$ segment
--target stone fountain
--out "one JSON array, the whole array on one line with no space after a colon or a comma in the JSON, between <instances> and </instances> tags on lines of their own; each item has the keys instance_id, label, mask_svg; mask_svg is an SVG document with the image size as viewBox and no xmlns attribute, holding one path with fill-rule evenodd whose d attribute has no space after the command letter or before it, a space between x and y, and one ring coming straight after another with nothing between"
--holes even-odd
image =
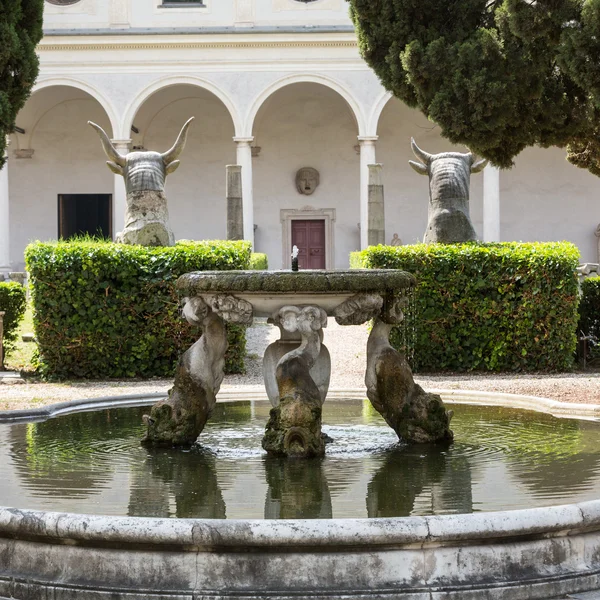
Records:
<instances>
[{"instance_id":1,"label":"stone fountain","mask_svg":"<svg viewBox=\"0 0 600 600\"><path fill-rule=\"evenodd\" d=\"M167 399L158 402L145 418L148 428L144 443L155 446L189 446L195 443L211 414L223 378L224 356L227 349L225 322L249 325L254 316L266 317L281 330L281 339L270 345L265 354L263 369L267 394L273 406L262 444L269 454L277 456L316 457L325 455L325 440L321 430L322 409L329 385L331 368L329 354L323 342L323 331L330 315L341 325L359 325L373 319L374 323L367 345L366 385L368 398L402 440L413 443L451 442L450 416L439 395L427 393L415 383L405 357L389 345L390 330L404 320L403 310L415 283L413 275L397 270L316 271L299 272L266 272L248 271L200 272L184 275L177 282L178 290L185 299L183 314L189 322L202 326L202 336L182 357L178 364L174 384Z\"/></svg>"}]
</instances>

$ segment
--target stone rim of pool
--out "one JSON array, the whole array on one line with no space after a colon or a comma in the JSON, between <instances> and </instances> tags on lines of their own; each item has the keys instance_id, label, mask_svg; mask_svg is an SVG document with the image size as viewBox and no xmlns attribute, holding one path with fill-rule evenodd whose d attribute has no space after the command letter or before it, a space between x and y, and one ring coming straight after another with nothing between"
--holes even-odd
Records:
<instances>
[{"instance_id":1,"label":"stone rim of pool","mask_svg":"<svg viewBox=\"0 0 600 600\"><path fill-rule=\"evenodd\" d=\"M541 599L600 588L600 501L518 510L452 515L359 519L299 519L284 521L116 517L0 508L0 598L27 599L51 594L52 600L97 599L106 595L119 600L163 599L192 600L335 598L426 600L459 599ZM454 390L437 390L447 402L506 406L586 419L600 418L600 406L568 404L536 397ZM108 397L56 404L28 411L0 411L0 423L44 419L61 414L112 407L136 406L154 401L162 395L148 394L116 398ZM220 401L265 398L264 390L248 387L221 391ZM333 390L328 397L364 398L364 390Z\"/></svg>"}]
</instances>

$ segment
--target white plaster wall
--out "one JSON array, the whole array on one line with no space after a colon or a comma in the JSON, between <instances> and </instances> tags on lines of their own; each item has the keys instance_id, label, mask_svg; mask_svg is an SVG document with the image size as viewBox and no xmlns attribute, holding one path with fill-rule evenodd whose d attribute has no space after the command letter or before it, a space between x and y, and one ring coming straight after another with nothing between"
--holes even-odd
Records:
<instances>
[{"instance_id":1,"label":"white plaster wall","mask_svg":"<svg viewBox=\"0 0 600 600\"><path fill-rule=\"evenodd\" d=\"M82 29L106 27L110 26L110 18L109 14L110 2L115 0L81 0L73 5L62 6L54 5L47 2L44 3L44 29ZM131 0L118 0L122 2L128 2Z\"/></svg>"},{"instance_id":2,"label":"white plaster wall","mask_svg":"<svg viewBox=\"0 0 600 600\"><path fill-rule=\"evenodd\" d=\"M299 209L309 205L318 209L336 208L335 237L335 268L348 267L348 253L359 247L359 158L353 147L357 142L357 126L345 101L333 91L318 84L298 83L281 89L270 97L257 116L254 144L261 147L260 157L253 160L254 187L255 241L256 251L268 253L270 269L282 268L282 232L279 209ZM320 185L311 196L299 194L295 186L295 176L298 169L306 166L315 167L320 173Z\"/></svg>"},{"instance_id":3,"label":"white plaster wall","mask_svg":"<svg viewBox=\"0 0 600 600\"><path fill-rule=\"evenodd\" d=\"M162 0L131 0L131 27L144 27L159 28L163 27L174 28L180 27L187 28L195 27L232 26L234 22L234 0L205 0L206 8L190 6L174 7L161 7Z\"/></svg>"},{"instance_id":4,"label":"white plaster wall","mask_svg":"<svg viewBox=\"0 0 600 600\"><path fill-rule=\"evenodd\" d=\"M189 130L186 146L180 157L181 164L175 173L168 176L165 190L169 201L170 224L177 239L226 239L226 221L225 168L227 164L235 164L235 144L232 139L234 134L232 121L224 105L210 93L194 86L172 86L154 94L142 107L133 122L140 131L139 135L132 134L133 144L142 144L146 149L164 152L172 146L183 124L189 117L194 116L195 120Z\"/></svg>"},{"instance_id":5,"label":"white plaster wall","mask_svg":"<svg viewBox=\"0 0 600 600\"><path fill-rule=\"evenodd\" d=\"M81 0L75 4L67 6L58 6L46 3L44 13L44 25L46 29L59 30L109 28L172 28L246 26L252 25L259 26L286 25L295 27L309 25L352 25L348 13L348 3L344 0L318 0L308 3L292 0L204 0L205 7L192 6L164 7L162 0Z\"/></svg>"},{"instance_id":6,"label":"white plaster wall","mask_svg":"<svg viewBox=\"0 0 600 600\"><path fill-rule=\"evenodd\" d=\"M398 100L392 98L384 108L379 121L376 155L378 162L383 163L383 176L385 203L386 243L390 242L394 233L398 234L404 244L420 243L426 230L429 193L427 177L418 174L408 165L408 160L416 160L411 149L410 141L413 136L420 148L430 153L449 151L467 152L464 147L457 147L441 137L438 127L426 119L419 111L409 108ZM482 201L483 195L483 174L472 174L471 179L470 208L471 220L480 239L483 235Z\"/></svg>"},{"instance_id":7,"label":"white plaster wall","mask_svg":"<svg viewBox=\"0 0 600 600\"><path fill-rule=\"evenodd\" d=\"M306 3L295 0L255 0L256 25L286 24L292 26L311 25L352 25L349 16L349 6L346 0L318 0Z\"/></svg>"},{"instance_id":8,"label":"white plaster wall","mask_svg":"<svg viewBox=\"0 0 600 600\"><path fill-rule=\"evenodd\" d=\"M64 87L61 102L46 105L46 111L31 127L31 146L35 151L32 159L16 159L11 151L9 159L10 211L11 228L10 249L13 268L22 269L24 264L23 253L28 242L37 240L44 241L56 239L58 232L58 193L113 193L113 175L106 166L106 161L98 136L87 124L88 119L94 121L110 132L110 127L105 112L97 102L81 92L74 92ZM43 101L45 95L55 103L57 94L47 94L42 90L38 99Z\"/></svg>"},{"instance_id":9,"label":"white plaster wall","mask_svg":"<svg viewBox=\"0 0 600 600\"><path fill-rule=\"evenodd\" d=\"M594 232L600 221L600 179L587 171L576 167L567 162L565 151L557 148L544 149L530 148L523 151L517 158L513 169L500 172L500 200L501 222L500 232L502 241L571 241L579 247L582 262L597 262L597 239Z\"/></svg>"}]
</instances>

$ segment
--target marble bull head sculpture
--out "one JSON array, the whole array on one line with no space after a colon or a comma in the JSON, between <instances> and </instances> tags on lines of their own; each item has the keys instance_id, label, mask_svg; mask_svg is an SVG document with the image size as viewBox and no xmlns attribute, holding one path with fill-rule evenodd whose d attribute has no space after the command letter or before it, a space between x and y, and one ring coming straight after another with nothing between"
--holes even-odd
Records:
<instances>
[{"instance_id":1,"label":"marble bull head sculpture","mask_svg":"<svg viewBox=\"0 0 600 600\"><path fill-rule=\"evenodd\" d=\"M424 243L456 243L476 240L477 236L470 219L469 203L470 175L482 171L487 164L487 160L477 160L472 153L449 152L437 154L430 154L420 149L412 138L411 141L412 151L420 162L408 161L412 168L418 173L429 177L429 201L427 229L424 238Z\"/></svg>"},{"instance_id":2,"label":"marble bull head sculpture","mask_svg":"<svg viewBox=\"0 0 600 600\"><path fill-rule=\"evenodd\" d=\"M127 192L155 191L163 192L166 176L176 170L181 162L177 159L184 148L189 127L195 117L191 117L183 126L175 143L171 149L164 153L149 151L138 151L130 152L125 156L119 153L104 130L98 125L88 120L88 122L99 134L104 150L108 158L107 165L111 171L124 177Z\"/></svg>"}]
</instances>

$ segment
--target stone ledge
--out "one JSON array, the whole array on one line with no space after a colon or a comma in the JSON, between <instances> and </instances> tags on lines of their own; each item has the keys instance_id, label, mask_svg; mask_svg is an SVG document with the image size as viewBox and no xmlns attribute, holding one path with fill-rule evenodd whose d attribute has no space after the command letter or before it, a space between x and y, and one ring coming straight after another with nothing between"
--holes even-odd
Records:
<instances>
[{"instance_id":1,"label":"stone ledge","mask_svg":"<svg viewBox=\"0 0 600 600\"><path fill-rule=\"evenodd\" d=\"M177 281L177 288L183 295L192 296L210 292L237 293L241 292L254 293L266 292L277 293L303 292L316 293L334 293L382 292L408 289L414 287L416 283L415 277L411 274L403 271L391 269L358 269L354 270L308 270L295 272L289 271L209 271L189 273L181 276Z\"/></svg>"}]
</instances>

